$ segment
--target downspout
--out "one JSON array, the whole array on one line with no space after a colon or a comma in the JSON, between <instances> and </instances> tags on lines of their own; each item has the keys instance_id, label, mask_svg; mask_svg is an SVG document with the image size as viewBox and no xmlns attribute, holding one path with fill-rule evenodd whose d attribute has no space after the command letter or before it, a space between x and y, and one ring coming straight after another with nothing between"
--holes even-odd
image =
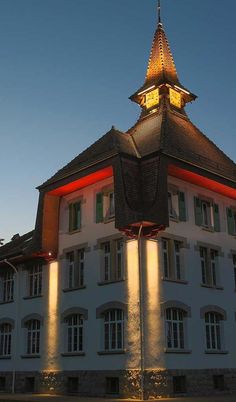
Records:
<instances>
[{"instance_id":1,"label":"downspout","mask_svg":"<svg viewBox=\"0 0 236 402\"><path fill-rule=\"evenodd\" d=\"M18 337L18 323L19 303L19 299L18 301L19 293L19 272L15 266L10 262L6 259L4 259L3 262L12 268L16 276L16 286L15 301L16 305L15 312L16 316L15 321L15 346L13 350L13 361L12 380L12 394L16 393L15 392L16 369L16 355L17 351L16 344Z\"/></svg>"},{"instance_id":2,"label":"downspout","mask_svg":"<svg viewBox=\"0 0 236 402\"><path fill-rule=\"evenodd\" d=\"M143 310L143 282L142 261L142 244L141 237L143 225L141 224L139 228L138 236L137 241L138 239L138 257L139 279L139 311L140 333L140 384L140 388L141 388L140 392L141 400L144 400L144 372L145 368L144 343L144 331Z\"/></svg>"}]
</instances>

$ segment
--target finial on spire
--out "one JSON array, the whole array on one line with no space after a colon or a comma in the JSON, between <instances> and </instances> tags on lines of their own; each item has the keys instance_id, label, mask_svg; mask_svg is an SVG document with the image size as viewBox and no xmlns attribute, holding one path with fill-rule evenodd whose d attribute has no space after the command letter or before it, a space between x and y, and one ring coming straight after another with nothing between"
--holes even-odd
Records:
<instances>
[{"instance_id":1,"label":"finial on spire","mask_svg":"<svg viewBox=\"0 0 236 402\"><path fill-rule=\"evenodd\" d=\"M158 0L158 23L161 24L161 0Z\"/></svg>"}]
</instances>

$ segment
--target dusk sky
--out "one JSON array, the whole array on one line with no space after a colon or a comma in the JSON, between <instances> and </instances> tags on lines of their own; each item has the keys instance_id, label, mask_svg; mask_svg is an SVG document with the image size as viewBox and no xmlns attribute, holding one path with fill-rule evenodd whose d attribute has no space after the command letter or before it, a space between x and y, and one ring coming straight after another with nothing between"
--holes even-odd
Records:
<instances>
[{"instance_id":1,"label":"dusk sky","mask_svg":"<svg viewBox=\"0 0 236 402\"><path fill-rule=\"evenodd\" d=\"M143 83L157 18L156 11L156 0L0 0L0 180L1 184L0 235L7 241L16 233L22 234L34 228L39 193L35 188L51 176L59 169L110 129L112 125L124 132L135 123L140 112L139 107L128 99ZM236 107L236 77L235 73L236 57L236 0L162 0L162 18L176 64L181 83L200 98L186 109L192 121L231 158L236 162Z\"/></svg>"}]
</instances>

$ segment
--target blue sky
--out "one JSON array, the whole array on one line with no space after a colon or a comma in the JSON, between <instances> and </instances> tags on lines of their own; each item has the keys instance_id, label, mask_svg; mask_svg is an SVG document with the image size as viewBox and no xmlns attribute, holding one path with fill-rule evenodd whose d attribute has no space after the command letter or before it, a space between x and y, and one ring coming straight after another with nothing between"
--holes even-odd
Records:
<instances>
[{"instance_id":1,"label":"blue sky","mask_svg":"<svg viewBox=\"0 0 236 402\"><path fill-rule=\"evenodd\" d=\"M139 107L127 99L143 82L156 22L156 0L0 0L0 177L1 191L0 214L0 236L8 240L16 233L22 234L34 227L37 208L38 193L35 188L97 139L108 131L112 125L124 131L134 124L139 114ZM187 108L193 122L233 159L236 160L235 100L236 84L235 75L236 53L236 0L231 0L162 0L162 17L182 84L198 95L199 99Z\"/></svg>"}]
</instances>

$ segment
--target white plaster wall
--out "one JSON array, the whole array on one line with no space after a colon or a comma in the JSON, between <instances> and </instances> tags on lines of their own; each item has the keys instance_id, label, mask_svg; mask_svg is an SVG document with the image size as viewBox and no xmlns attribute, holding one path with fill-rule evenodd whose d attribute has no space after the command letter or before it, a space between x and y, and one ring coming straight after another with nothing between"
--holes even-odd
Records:
<instances>
[{"instance_id":1,"label":"white plaster wall","mask_svg":"<svg viewBox=\"0 0 236 402\"><path fill-rule=\"evenodd\" d=\"M96 247L98 239L119 233L114 227L114 222L95 224L95 194L103 187L112 183L111 178L64 197L61 202L60 215L58 271L58 298L56 308L52 314L49 308L50 291L49 282L50 265L43 267L43 298L23 299L26 294L26 271L20 270L20 297L17 303L18 307L17 364L16 369L20 371L48 369L61 370L95 370L133 368L140 368L139 310L138 263L137 241L127 241L126 248L125 281L102 286L97 286L101 279L99 251ZM185 192L188 217L187 222L171 222L166 232L187 238L190 248L185 250L185 258L184 267L188 284L179 284L163 281L162 262L161 263L159 241L142 241L144 292L143 290L145 324L144 328L146 368L215 368L226 368L235 367L236 355L236 346L234 340L236 329L234 314L236 307L232 261L228 256L230 249L236 249L235 238L228 235L225 208L233 204L232 200L212 192L171 177L169 181ZM96 318L96 308L109 301L121 301L129 304L126 325L125 347L128 351L123 355L113 355L103 356L96 354L101 348L102 320ZM165 341L164 320L160 313L160 303L169 300L178 300L191 307L192 317L187 319L188 347L192 352L188 354L164 354ZM64 352L64 342L63 325L60 321L61 312L76 306L88 309L88 319L85 323L85 356L73 357L62 357L60 353ZM204 322L200 318L200 307L210 304L218 305L227 311L227 320L224 324L225 349L230 352L225 355L213 355L205 354L205 339ZM198 240L221 247L225 257L219 257L222 290L204 288L200 286L201 276L199 252L193 249ZM85 288L71 292L63 292L65 272L65 265L62 256L65 249L72 247L76 247L87 242L90 249L85 256ZM221 232L211 233L195 225L193 196L200 194L213 198L220 206ZM25 332L21 325L21 318L32 313L42 314L44 318L41 337L41 359L21 359L25 346ZM83 196L82 211L82 231L72 234L68 234L68 202ZM0 305L0 317L16 318L16 302ZM0 360L0 371L12 370L15 360ZM48 348L52 349L56 330L57 337L55 353L48 359ZM52 315L58 317L53 327L48 325ZM50 338L51 346L47 345Z\"/></svg>"}]
</instances>

